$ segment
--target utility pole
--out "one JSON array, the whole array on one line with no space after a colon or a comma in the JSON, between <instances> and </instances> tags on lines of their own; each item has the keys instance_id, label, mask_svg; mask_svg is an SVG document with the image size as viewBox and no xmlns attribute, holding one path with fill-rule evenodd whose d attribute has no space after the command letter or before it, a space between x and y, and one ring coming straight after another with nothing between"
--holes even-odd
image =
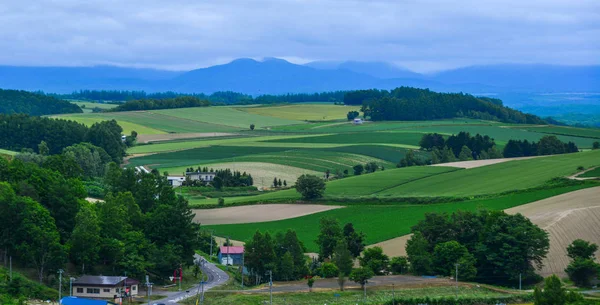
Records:
<instances>
[{"instance_id":1,"label":"utility pole","mask_svg":"<svg viewBox=\"0 0 600 305\"><path fill-rule=\"evenodd\" d=\"M72 284L75 279L76 278L70 277L70 296L72 296Z\"/></svg>"},{"instance_id":2,"label":"utility pole","mask_svg":"<svg viewBox=\"0 0 600 305\"><path fill-rule=\"evenodd\" d=\"M269 271L270 280L269 283L270 300L270 305L272 305L272 283L273 285L272 280L272 271Z\"/></svg>"},{"instance_id":3,"label":"utility pole","mask_svg":"<svg viewBox=\"0 0 600 305\"><path fill-rule=\"evenodd\" d=\"M522 275L520 272L519 277L519 289L521 292L522 288Z\"/></svg>"},{"instance_id":4,"label":"utility pole","mask_svg":"<svg viewBox=\"0 0 600 305\"><path fill-rule=\"evenodd\" d=\"M204 280L201 284L201 291L202 289L201 296L201 304L204 304L204 285L205 281ZM208 279L208 275L206 275L206 282Z\"/></svg>"},{"instance_id":5,"label":"utility pole","mask_svg":"<svg viewBox=\"0 0 600 305\"><path fill-rule=\"evenodd\" d=\"M59 297L58 299L60 304L60 301L62 297L62 275L64 271L63 269L59 269L58 271L59 275Z\"/></svg>"},{"instance_id":6,"label":"utility pole","mask_svg":"<svg viewBox=\"0 0 600 305\"><path fill-rule=\"evenodd\" d=\"M212 259L213 253L213 234L214 232L215 231L211 230L210 251L210 259Z\"/></svg>"},{"instance_id":7,"label":"utility pole","mask_svg":"<svg viewBox=\"0 0 600 305\"><path fill-rule=\"evenodd\" d=\"M230 243L230 238L228 235L226 240L227 246L227 270L229 270L230 258L229 251L230 253L229 249L230 250L229 246L231 242Z\"/></svg>"},{"instance_id":8,"label":"utility pole","mask_svg":"<svg viewBox=\"0 0 600 305\"><path fill-rule=\"evenodd\" d=\"M242 291L244 288L244 271L245 255L245 248L242 252L242 260L241 277L241 285Z\"/></svg>"},{"instance_id":9,"label":"utility pole","mask_svg":"<svg viewBox=\"0 0 600 305\"><path fill-rule=\"evenodd\" d=\"M179 291L183 290L182 289L182 266L180 263L179 274Z\"/></svg>"},{"instance_id":10,"label":"utility pole","mask_svg":"<svg viewBox=\"0 0 600 305\"><path fill-rule=\"evenodd\" d=\"M456 270L455 273L455 281L456 285L455 292L455 298L457 298L458 290L458 268L459 264L457 262L455 265Z\"/></svg>"},{"instance_id":11,"label":"utility pole","mask_svg":"<svg viewBox=\"0 0 600 305\"><path fill-rule=\"evenodd\" d=\"M152 305L150 304L151 300L152 286L153 285L150 281L149 283L149 277L150 276L146 275L146 282L148 298L148 305Z\"/></svg>"}]
</instances>

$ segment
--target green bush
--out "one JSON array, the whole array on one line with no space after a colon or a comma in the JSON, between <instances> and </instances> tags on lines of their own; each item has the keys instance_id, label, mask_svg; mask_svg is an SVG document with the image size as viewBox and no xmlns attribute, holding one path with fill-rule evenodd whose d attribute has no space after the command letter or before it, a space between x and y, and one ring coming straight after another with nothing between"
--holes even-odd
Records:
<instances>
[{"instance_id":1,"label":"green bush","mask_svg":"<svg viewBox=\"0 0 600 305\"><path fill-rule=\"evenodd\" d=\"M331 278L335 277L339 274L339 270L338 268L335 264L331 263L324 263L321 267L318 275L323 277L326 278Z\"/></svg>"},{"instance_id":2,"label":"green bush","mask_svg":"<svg viewBox=\"0 0 600 305\"><path fill-rule=\"evenodd\" d=\"M400 305L417 305L421 304L436 305L486 305L505 304L524 303L533 301L533 296L529 294L527 295L512 295L504 297L495 297L491 298L481 297L462 297L456 298L450 297L432 298L428 297L406 298L398 298L382 303L385 305L399 304Z\"/></svg>"}]
</instances>

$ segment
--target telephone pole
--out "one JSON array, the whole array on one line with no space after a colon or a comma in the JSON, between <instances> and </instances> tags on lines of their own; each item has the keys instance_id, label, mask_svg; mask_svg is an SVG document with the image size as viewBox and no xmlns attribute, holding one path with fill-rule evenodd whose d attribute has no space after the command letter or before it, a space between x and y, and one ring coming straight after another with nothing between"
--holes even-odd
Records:
<instances>
[{"instance_id":1,"label":"telephone pole","mask_svg":"<svg viewBox=\"0 0 600 305\"><path fill-rule=\"evenodd\" d=\"M272 271L269 271L270 281L269 280L269 285L270 301L270 305L272 305L272 283L273 285L272 280Z\"/></svg>"},{"instance_id":2,"label":"telephone pole","mask_svg":"<svg viewBox=\"0 0 600 305\"><path fill-rule=\"evenodd\" d=\"M244 288L244 274L245 252L245 248L242 252L242 260L241 277L241 285L242 291Z\"/></svg>"},{"instance_id":3,"label":"telephone pole","mask_svg":"<svg viewBox=\"0 0 600 305\"><path fill-rule=\"evenodd\" d=\"M520 272L519 277L519 289L521 292L522 288L522 275Z\"/></svg>"},{"instance_id":4,"label":"telephone pole","mask_svg":"<svg viewBox=\"0 0 600 305\"><path fill-rule=\"evenodd\" d=\"M58 299L60 304L60 301L62 297L62 275L64 271L63 269L59 269L58 271L59 275L59 287L58 294L59 292L59 297Z\"/></svg>"},{"instance_id":5,"label":"telephone pole","mask_svg":"<svg viewBox=\"0 0 600 305\"><path fill-rule=\"evenodd\" d=\"M457 298L458 290L458 268L459 264L457 262L455 265L456 270L455 273L455 281L456 285L455 292L455 298Z\"/></svg>"},{"instance_id":6,"label":"telephone pole","mask_svg":"<svg viewBox=\"0 0 600 305\"><path fill-rule=\"evenodd\" d=\"M210 251L210 259L212 259L213 253L213 234L214 232L215 231L211 230Z\"/></svg>"}]
</instances>

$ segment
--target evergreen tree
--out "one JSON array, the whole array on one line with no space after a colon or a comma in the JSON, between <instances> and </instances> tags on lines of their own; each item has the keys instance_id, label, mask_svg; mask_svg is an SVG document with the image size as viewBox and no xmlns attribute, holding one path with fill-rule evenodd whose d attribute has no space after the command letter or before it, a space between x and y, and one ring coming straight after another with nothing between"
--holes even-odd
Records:
<instances>
[{"instance_id":1,"label":"evergreen tree","mask_svg":"<svg viewBox=\"0 0 600 305\"><path fill-rule=\"evenodd\" d=\"M316 243L319 247L319 260L322 261L331 257L338 240L342 237L342 229L341 229L338 221L334 219L326 217L320 218L320 232L317 238Z\"/></svg>"},{"instance_id":2,"label":"evergreen tree","mask_svg":"<svg viewBox=\"0 0 600 305\"><path fill-rule=\"evenodd\" d=\"M463 146L462 147L459 156L459 160L462 161L472 160L472 151L465 145Z\"/></svg>"},{"instance_id":3,"label":"evergreen tree","mask_svg":"<svg viewBox=\"0 0 600 305\"><path fill-rule=\"evenodd\" d=\"M332 257L332 261L337 267L340 273L347 276L351 273L353 266L353 260L352 255L348 249L348 244L344 238L338 240L334 249Z\"/></svg>"},{"instance_id":4,"label":"evergreen tree","mask_svg":"<svg viewBox=\"0 0 600 305\"><path fill-rule=\"evenodd\" d=\"M95 211L90 204L84 204L81 208L76 217L76 224L69 241L70 254L73 262L81 265L81 273L85 275L85 269L86 265L91 267L97 262L100 249L100 230L99 221Z\"/></svg>"}]
</instances>

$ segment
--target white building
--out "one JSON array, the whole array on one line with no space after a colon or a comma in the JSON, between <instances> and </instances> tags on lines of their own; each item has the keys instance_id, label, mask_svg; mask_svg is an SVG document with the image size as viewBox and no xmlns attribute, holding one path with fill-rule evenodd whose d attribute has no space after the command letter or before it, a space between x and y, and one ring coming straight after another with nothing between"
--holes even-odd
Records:
<instances>
[{"instance_id":1,"label":"white building","mask_svg":"<svg viewBox=\"0 0 600 305\"><path fill-rule=\"evenodd\" d=\"M363 120L359 118L355 118L353 121L353 124L358 125L363 124Z\"/></svg>"},{"instance_id":2,"label":"white building","mask_svg":"<svg viewBox=\"0 0 600 305\"><path fill-rule=\"evenodd\" d=\"M186 172L186 177L189 177L191 181L196 181L200 180L205 182L209 182L213 181L216 175L216 173L212 172Z\"/></svg>"},{"instance_id":3,"label":"white building","mask_svg":"<svg viewBox=\"0 0 600 305\"><path fill-rule=\"evenodd\" d=\"M168 176L167 179L171 186L174 187L178 187L182 185L185 180L185 177L177 176Z\"/></svg>"}]
</instances>

